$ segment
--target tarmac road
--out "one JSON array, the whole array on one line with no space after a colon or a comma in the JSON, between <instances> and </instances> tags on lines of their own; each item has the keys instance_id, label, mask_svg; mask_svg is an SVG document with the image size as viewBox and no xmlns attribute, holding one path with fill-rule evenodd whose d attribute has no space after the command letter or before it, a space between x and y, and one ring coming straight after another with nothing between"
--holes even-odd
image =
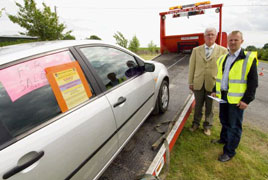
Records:
<instances>
[{"instance_id":1,"label":"tarmac road","mask_svg":"<svg viewBox=\"0 0 268 180\"><path fill-rule=\"evenodd\" d=\"M259 128L264 131L268 133L268 65L267 63L259 62L258 69L258 74L259 74L258 78L259 82L258 83L259 85L256 92L255 100L249 104L248 108L245 110L244 115L244 122L246 122L250 124L255 127Z\"/></svg>"}]
</instances>

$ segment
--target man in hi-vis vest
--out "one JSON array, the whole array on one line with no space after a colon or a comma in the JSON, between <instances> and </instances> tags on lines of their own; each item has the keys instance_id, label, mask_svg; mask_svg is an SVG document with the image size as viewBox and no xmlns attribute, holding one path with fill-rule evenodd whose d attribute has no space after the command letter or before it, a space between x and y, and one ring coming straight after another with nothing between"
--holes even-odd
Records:
<instances>
[{"instance_id":1,"label":"man in hi-vis vest","mask_svg":"<svg viewBox=\"0 0 268 180\"><path fill-rule=\"evenodd\" d=\"M223 150L223 154L219 156L218 161L225 162L231 160L234 155L236 154L235 150L238 146L241 138L242 130L243 112L247 107L250 102L254 100L255 96L256 89L258 85L257 62L257 52L248 52L241 49L241 45L243 42L243 34L239 31L232 31L228 36L228 41L229 53L220 57L217 61L218 72L216 79L216 90L211 94L228 102L226 103L220 103L220 113L219 115L222 126L221 132L219 140L212 140L212 143L217 143L224 144Z\"/></svg>"}]
</instances>

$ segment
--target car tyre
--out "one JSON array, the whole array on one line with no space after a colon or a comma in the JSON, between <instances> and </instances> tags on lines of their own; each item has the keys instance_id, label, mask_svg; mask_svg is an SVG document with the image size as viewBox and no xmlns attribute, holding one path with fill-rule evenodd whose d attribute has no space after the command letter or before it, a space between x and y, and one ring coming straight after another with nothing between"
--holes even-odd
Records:
<instances>
[{"instance_id":1,"label":"car tyre","mask_svg":"<svg viewBox=\"0 0 268 180\"><path fill-rule=\"evenodd\" d=\"M167 111L169 102L169 85L167 81L165 80L164 80L161 85L160 88L158 96L158 104L160 113L163 113Z\"/></svg>"},{"instance_id":2,"label":"car tyre","mask_svg":"<svg viewBox=\"0 0 268 180\"><path fill-rule=\"evenodd\" d=\"M168 108L169 100L169 85L167 81L165 80L164 80L161 85L159 91L157 100L155 106L153 113L154 114L160 114L166 112Z\"/></svg>"}]
</instances>

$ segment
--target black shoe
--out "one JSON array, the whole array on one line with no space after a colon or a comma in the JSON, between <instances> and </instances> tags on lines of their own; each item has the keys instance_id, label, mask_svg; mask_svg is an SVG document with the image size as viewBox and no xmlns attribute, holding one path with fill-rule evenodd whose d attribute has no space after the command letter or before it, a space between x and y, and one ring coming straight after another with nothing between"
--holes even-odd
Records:
<instances>
[{"instance_id":1,"label":"black shoe","mask_svg":"<svg viewBox=\"0 0 268 180\"><path fill-rule=\"evenodd\" d=\"M232 157L230 157L230 156L226 154L223 154L219 156L218 160L221 162L226 162L232 159Z\"/></svg>"},{"instance_id":2,"label":"black shoe","mask_svg":"<svg viewBox=\"0 0 268 180\"><path fill-rule=\"evenodd\" d=\"M196 131L199 127L197 124L193 124L189 130L192 132Z\"/></svg>"},{"instance_id":3,"label":"black shoe","mask_svg":"<svg viewBox=\"0 0 268 180\"><path fill-rule=\"evenodd\" d=\"M223 140L219 139L213 139L212 138L211 143L216 144L225 144L225 142Z\"/></svg>"}]
</instances>

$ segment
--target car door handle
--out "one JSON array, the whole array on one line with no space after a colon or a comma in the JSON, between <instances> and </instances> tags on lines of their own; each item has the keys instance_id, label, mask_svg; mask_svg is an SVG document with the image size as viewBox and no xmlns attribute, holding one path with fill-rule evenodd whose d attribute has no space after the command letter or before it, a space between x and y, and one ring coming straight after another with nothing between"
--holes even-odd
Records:
<instances>
[{"instance_id":1,"label":"car door handle","mask_svg":"<svg viewBox=\"0 0 268 180\"><path fill-rule=\"evenodd\" d=\"M21 165L19 165L13 168L7 172L3 175L3 179L8 179L10 177L23 170L30 166L40 159L44 155L44 151L40 151L42 152L37 153L35 157L25 163Z\"/></svg>"},{"instance_id":2,"label":"car door handle","mask_svg":"<svg viewBox=\"0 0 268 180\"><path fill-rule=\"evenodd\" d=\"M126 101L126 98L121 96L122 97L119 97L117 102L113 105L114 108L118 106Z\"/></svg>"}]
</instances>

